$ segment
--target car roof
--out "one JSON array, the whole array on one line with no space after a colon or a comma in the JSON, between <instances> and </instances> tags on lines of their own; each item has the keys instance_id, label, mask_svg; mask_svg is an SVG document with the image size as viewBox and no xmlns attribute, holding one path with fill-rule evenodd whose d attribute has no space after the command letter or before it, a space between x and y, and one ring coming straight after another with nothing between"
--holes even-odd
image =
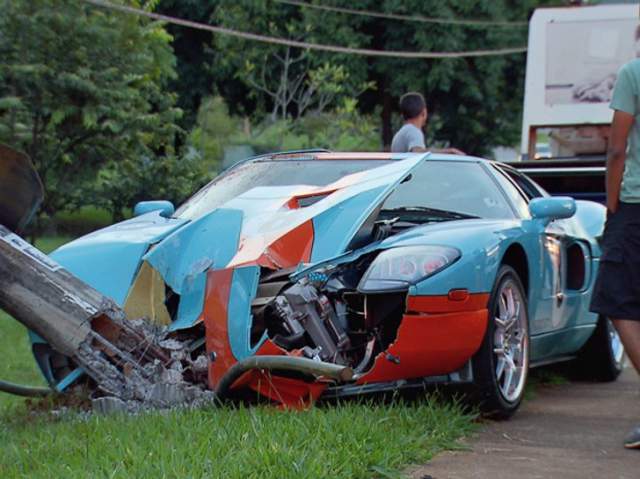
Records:
<instances>
[{"instance_id":1,"label":"car roof","mask_svg":"<svg viewBox=\"0 0 640 479\"><path fill-rule=\"evenodd\" d=\"M288 151L265 154L250 159L275 160L294 160L298 159L303 160L402 160L424 154L425 153L402 153L380 152L336 152L325 150L301 150L297 151ZM451 160L467 162L491 162L493 161L473 156L438 153L432 153L430 158L436 160Z\"/></svg>"}]
</instances>

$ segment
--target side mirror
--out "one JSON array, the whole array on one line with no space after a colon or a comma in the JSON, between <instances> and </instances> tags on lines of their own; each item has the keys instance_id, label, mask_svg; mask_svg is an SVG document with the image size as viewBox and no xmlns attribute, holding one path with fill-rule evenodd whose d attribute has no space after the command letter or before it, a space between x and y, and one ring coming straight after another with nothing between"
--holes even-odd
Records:
<instances>
[{"instance_id":1,"label":"side mirror","mask_svg":"<svg viewBox=\"0 0 640 479\"><path fill-rule=\"evenodd\" d=\"M155 211L160 211L160 215L164 217L169 217L175 212L175 208L172 202L164 200L159 200L157 201L143 201L136 204L133 212L134 216L138 216Z\"/></svg>"},{"instance_id":2,"label":"side mirror","mask_svg":"<svg viewBox=\"0 0 640 479\"><path fill-rule=\"evenodd\" d=\"M543 198L534 198L529 204L529 210L532 218L543 220L547 223L556 219L571 218L576 212L576 203L574 199L570 197L545 197Z\"/></svg>"}]
</instances>

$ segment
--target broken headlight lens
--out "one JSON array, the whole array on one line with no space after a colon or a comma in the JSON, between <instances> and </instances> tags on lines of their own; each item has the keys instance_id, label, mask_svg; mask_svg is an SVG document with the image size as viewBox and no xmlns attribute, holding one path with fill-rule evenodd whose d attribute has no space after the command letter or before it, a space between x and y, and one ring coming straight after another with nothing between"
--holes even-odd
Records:
<instances>
[{"instance_id":1,"label":"broken headlight lens","mask_svg":"<svg viewBox=\"0 0 640 479\"><path fill-rule=\"evenodd\" d=\"M406 290L409 286L437 273L455 262L461 255L460 251L454 248L443 246L406 246L386 250L379 254L367 270L359 283L358 290L363 293L368 293L384 291L399 291Z\"/></svg>"}]
</instances>

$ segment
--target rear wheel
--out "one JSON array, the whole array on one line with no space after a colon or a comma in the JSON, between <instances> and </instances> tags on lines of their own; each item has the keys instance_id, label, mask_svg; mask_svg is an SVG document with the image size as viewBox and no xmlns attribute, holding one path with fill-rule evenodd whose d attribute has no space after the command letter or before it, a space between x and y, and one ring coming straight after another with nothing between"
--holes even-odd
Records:
<instances>
[{"instance_id":1,"label":"rear wheel","mask_svg":"<svg viewBox=\"0 0 640 479\"><path fill-rule=\"evenodd\" d=\"M528 313L524 289L516 271L511 267L504 265L499 270L489 303L489 319L483 343L473 359L473 370L477 391L474 397L481 410L484 414L497 419L510 417L518 408L522 399L528 375L529 358Z\"/></svg>"},{"instance_id":2,"label":"rear wheel","mask_svg":"<svg viewBox=\"0 0 640 479\"><path fill-rule=\"evenodd\" d=\"M587 379L606 382L615 381L622 371L624 358L624 348L620 338L616 330L610 321L604 317L600 317L596 328L588 341L579 353L578 357L575 363L576 371L581 376Z\"/></svg>"}]
</instances>

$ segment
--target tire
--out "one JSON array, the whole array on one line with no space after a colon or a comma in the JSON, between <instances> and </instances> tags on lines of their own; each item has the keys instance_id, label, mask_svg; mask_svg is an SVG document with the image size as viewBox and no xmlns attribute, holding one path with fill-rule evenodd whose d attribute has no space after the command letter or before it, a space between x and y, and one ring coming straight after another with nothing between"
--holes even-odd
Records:
<instances>
[{"instance_id":1,"label":"tire","mask_svg":"<svg viewBox=\"0 0 640 479\"><path fill-rule=\"evenodd\" d=\"M515 270L509 266L503 265L498 272L489 302L489 316L484 340L479 350L474 356L472 362L475 392L471 397L484 415L496 419L506 419L513 415L519 407L523 397L528 376L529 362L529 345L528 310L525 292L519 277Z\"/></svg>"},{"instance_id":2,"label":"tire","mask_svg":"<svg viewBox=\"0 0 640 479\"><path fill-rule=\"evenodd\" d=\"M621 373L623 369L624 355L624 349L617 332L610 321L606 318L600 317L597 325L592 335L580 351L574 365L574 368L581 378L604 382L608 382L615 381Z\"/></svg>"}]
</instances>

